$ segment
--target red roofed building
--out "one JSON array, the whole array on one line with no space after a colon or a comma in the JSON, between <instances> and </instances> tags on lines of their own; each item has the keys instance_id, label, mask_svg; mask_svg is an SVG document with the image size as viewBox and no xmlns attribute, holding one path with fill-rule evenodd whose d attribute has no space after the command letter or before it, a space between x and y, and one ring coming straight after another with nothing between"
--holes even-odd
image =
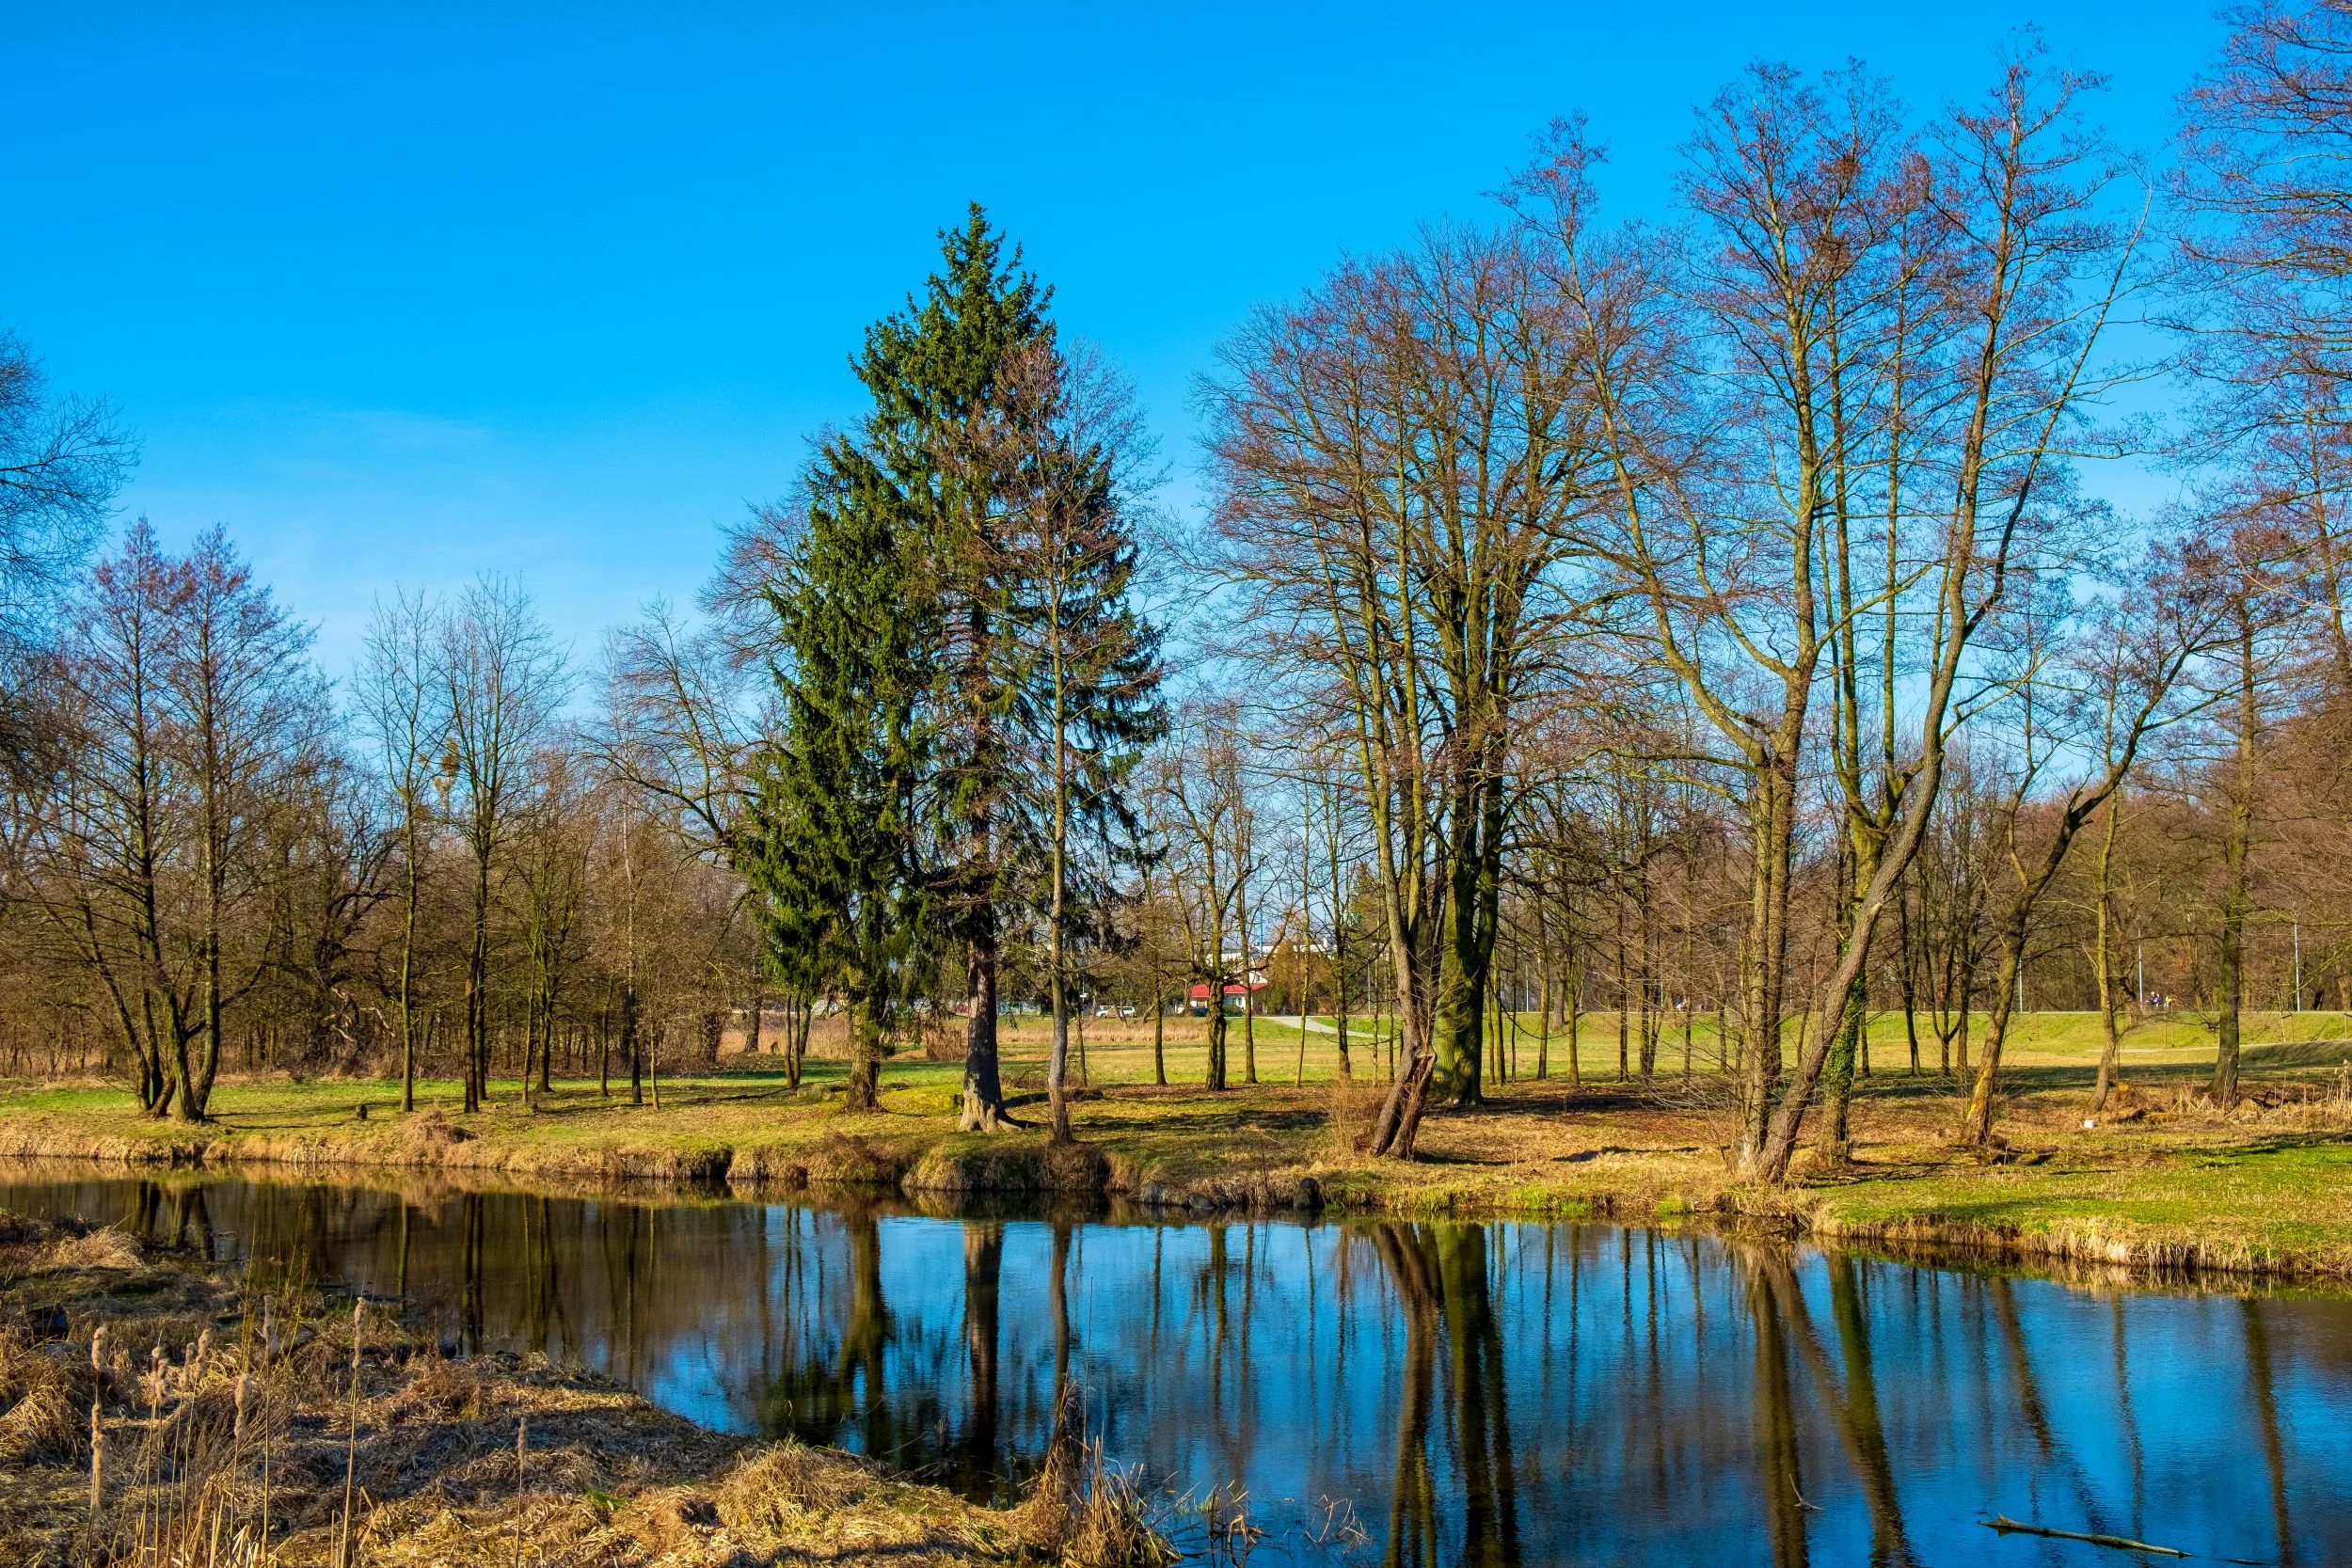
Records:
<instances>
[{"instance_id":1,"label":"red roofed building","mask_svg":"<svg viewBox=\"0 0 2352 1568\"><path fill-rule=\"evenodd\" d=\"M1239 981L1227 982L1223 988L1226 1007L1231 1011L1248 995L1263 990L1268 982L1263 974L1252 972L1246 987ZM1196 982L1190 988L1187 1000L1188 1009L1193 1016L1205 1016L1211 988L1207 982Z\"/></svg>"}]
</instances>

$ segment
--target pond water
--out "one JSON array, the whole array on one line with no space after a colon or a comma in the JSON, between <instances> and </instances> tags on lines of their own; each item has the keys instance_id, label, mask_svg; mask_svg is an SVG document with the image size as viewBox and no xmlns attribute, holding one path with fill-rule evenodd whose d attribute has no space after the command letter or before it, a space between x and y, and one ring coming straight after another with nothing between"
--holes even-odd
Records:
<instances>
[{"instance_id":1,"label":"pond water","mask_svg":"<svg viewBox=\"0 0 2352 1568\"><path fill-rule=\"evenodd\" d=\"M1712 1237L1593 1225L1241 1222L1122 1223L1070 1217L930 1217L896 1205L564 1197L245 1181L77 1180L0 1176L0 1208L106 1221L228 1259L295 1260L312 1276L405 1300L408 1318L453 1348L535 1351L611 1375L697 1422L861 1449L983 1499L1009 1497L1040 1462L1065 1376L1108 1456L1173 1496L1246 1495L1255 1561L1457 1563L2127 1563L2143 1555L1986 1530L1993 1514L2173 1545L2208 1560L2352 1563L2352 1298L2096 1287ZM1178 1537L1197 1553L1221 1544L1195 1527Z\"/></svg>"}]
</instances>

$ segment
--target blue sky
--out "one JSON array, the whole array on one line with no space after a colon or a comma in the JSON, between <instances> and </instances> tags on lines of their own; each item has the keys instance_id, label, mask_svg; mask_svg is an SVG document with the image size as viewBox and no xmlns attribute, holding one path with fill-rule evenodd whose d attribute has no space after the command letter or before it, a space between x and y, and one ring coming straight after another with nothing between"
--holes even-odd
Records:
<instances>
[{"instance_id":1,"label":"blue sky","mask_svg":"<svg viewBox=\"0 0 2352 1568\"><path fill-rule=\"evenodd\" d=\"M1343 254L1385 249L1429 217L1475 214L1548 119L1581 109L1613 153L1604 193L1616 212L1664 214L1692 106L1758 56L1817 69L1861 57L1921 106L1979 90L2011 28L2038 22L2058 57L2110 75L2104 116L2119 141L2160 151L2176 95L2222 34L2204 4L1396 7L114 6L0 3L0 183L9 192L0 321L34 341L59 385L112 396L146 446L127 503L176 542L222 520L297 612L320 624L322 657L346 666L373 594L395 582L453 587L485 569L518 576L580 653L652 594L689 598L712 564L721 525L787 488L809 432L856 413L846 359L863 327L921 279L941 227L977 198L1025 245L1070 329L1101 344L1137 382L1184 499L1195 469L1190 386L1251 305L1295 293Z\"/></svg>"}]
</instances>

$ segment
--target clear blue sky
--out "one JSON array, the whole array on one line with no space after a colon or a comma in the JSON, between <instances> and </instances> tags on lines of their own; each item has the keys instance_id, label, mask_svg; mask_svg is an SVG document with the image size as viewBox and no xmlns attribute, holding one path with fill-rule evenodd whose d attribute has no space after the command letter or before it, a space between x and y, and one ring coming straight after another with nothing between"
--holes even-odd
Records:
<instances>
[{"instance_id":1,"label":"clear blue sky","mask_svg":"<svg viewBox=\"0 0 2352 1568\"><path fill-rule=\"evenodd\" d=\"M651 594L689 597L710 567L721 524L787 489L810 431L855 413L845 356L926 271L938 230L977 198L1025 245L1069 328L1103 345L1136 380L1185 491L1195 467L1190 382L1252 304L1291 294L1343 254L1387 248L1429 216L1475 214L1548 119L1582 109L1614 154L1605 192L1615 211L1663 214L1692 106L1758 56L1816 68L1863 58L1922 106L1980 88L2010 29L2036 21L2060 59L2109 73L2105 118L2122 142L2160 150L2176 93L2222 36L2207 7L2167 0L2062 5L1212 6L137 6L0 2L0 185L8 193L0 320L35 342L60 385L113 396L146 447L128 501L175 542L223 520L296 611L319 623L329 666L346 665L373 594L395 581L452 586L485 569L519 576L581 653Z\"/></svg>"}]
</instances>

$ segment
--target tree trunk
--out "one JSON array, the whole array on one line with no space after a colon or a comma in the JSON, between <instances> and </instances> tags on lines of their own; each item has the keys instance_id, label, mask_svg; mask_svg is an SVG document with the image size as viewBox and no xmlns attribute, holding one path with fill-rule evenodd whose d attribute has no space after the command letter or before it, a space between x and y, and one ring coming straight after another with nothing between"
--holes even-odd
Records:
<instances>
[{"instance_id":1,"label":"tree trunk","mask_svg":"<svg viewBox=\"0 0 2352 1568\"><path fill-rule=\"evenodd\" d=\"M1636 917L1638 991L1641 1001L1637 1021L1639 1046L1639 1074L1645 1085L1651 1081L1655 1074L1657 1030L1654 1006L1656 987L1653 960L1653 923L1647 859L1645 850L1644 863L1637 875Z\"/></svg>"},{"instance_id":2,"label":"tree trunk","mask_svg":"<svg viewBox=\"0 0 2352 1568\"><path fill-rule=\"evenodd\" d=\"M1566 1013L1568 1028L1568 1077L1572 1091L1581 1089L1581 1019L1583 975L1581 968L1572 963L1568 972L1566 986Z\"/></svg>"},{"instance_id":3,"label":"tree trunk","mask_svg":"<svg viewBox=\"0 0 2352 1568\"><path fill-rule=\"evenodd\" d=\"M420 879L415 803L411 797L405 800L404 828L405 862L402 941L398 971L398 1005L400 1009L403 1085L402 1112L412 1113L415 1108L416 1053L414 1047L414 966L418 915L417 905Z\"/></svg>"},{"instance_id":4,"label":"tree trunk","mask_svg":"<svg viewBox=\"0 0 2352 1568\"><path fill-rule=\"evenodd\" d=\"M1539 963L1539 1016L1536 1069L1536 1076L1539 1082L1548 1080L1549 1051L1553 998L1552 990L1553 977L1548 966Z\"/></svg>"},{"instance_id":5,"label":"tree trunk","mask_svg":"<svg viewBox=\"0 0 2352 1568\"><path fill-rule=\"evenodd\" d=\"M2120 1077L2120 1035L2116 1022L2116 1005L2113 968L2111 867L2122 799L2121 793L2109 801L2098 862L2093 962L2096 974L2097 998L2103 1030L2103 1047L2091 1108L2094 1114L2103 1112Z\"/></svg>"},{"instance_id":6,"label":"tree trunk","mask_svg":"<svg viewBox=\"0 0 2352 1568\"><path fill-rule=\"evenodd\" d=\"M967 1043L959 1126L961 1131L995 1132L1010 1125L1002 1096L997 1024L999 954L993 906L975 913L978 924L969 950Z\"/></svg>"},{"instance_id":7,"label":"tree trunk","mask_svg":"<svg viewBox=\"0 0 2352 1568\"><path fill-rule=\"evenodd\" d=\"M1898 973L1909 1052L1911 1076L1917 1077L1922 1073L1920 1045L1916 1028L1915 980L1909 894L1907 889L1898 903L1899 952Z\"/></svg>"},{"instance_id":8,"label":"tree trunk","mask_svg":"<svg viewBox=\"0 0 2352 1568\"><path fill-rule=\"evenodd\" d=\"M1348 998L1344 931L1345 915L1339 857L1338 816L1335 798L1326 815L1326 838L1332 895L1330 935L1339 1076L1343 1082L1353 1082L1348 1033Z\"/></svg>"},{"instance_id":9,"label":"tree trunk","mask_svg":"<svg viewBox=\"0 0 2352 1568\"><path fill-rule=\"evenodd\" d=\"M1244 1001L1244 1083L1253 1086L1257 1082L1254 1045L1254 991L1250 983L1253 962L1252 928L1248 901L1247 878L1236 889L1236 916L1240 931L1241 956L1241 984Z\"/></svg>"},{"instance_id":10,"label":"tree trunk","mask_svg":"<svg viewBox=\"0 0 2352 1568\"><path fill-rule=\"evenodd\" d=\"M1998 1073L2014 1001L2016 979L2023 958L2026 936L2026 924L2021 918L2010 924L2002 932L1998 969L2000 984L1990 1009L1983 1052L1962 1127L1963 1141L1980 1148L1989 1146Z\"/></svg>"},{"instance_id":11,"label":"tree trunk","mask_svg":"<svg viewBox=\"0 0 2352 1568\"><path fill-rule=\"evenodd\" d=\"M200 1043L192 1058L188 1049L189 1041L183 1037L179 1048L181 1081L177 1116L185 1123L199 1123L206 1119L209 1096L217 1072L223 1018L220 968L220 936L216 928L208 934L203 945L203 1017L196 1036Z\"/></svg>"},{"instance_id":12,"label":"tree trunk","mask_svg":"<svg viewBox=\"0 0 2352 1568\"><path fill-rule=\"evenodd\" d=\"M1751 848L1750 906L1742 949L1741 1025L1743 1066L1740 1129L1735 1146L1734 1166L1745 1171L1759 1164L1781 1085L1783 1056L1782 1020L1795 787L1793 751L1785 749L1757 768L1748 812Z\"/></svg>"},{"instance_id":13,"label":"tree trunk","mask_svg":"<svg viewBox=\"0 0 2352 1568\"><path fill-rule=\"evenodd\" d=\"M1049 966L1050 1034L1046 1078L1052 1138L1057 1143L1068 1142L1072 1136L1068 1104L1068 1070L1070 1030L1067 991L1063 974L1059 974L1060 945L1057 936L1049 939Z\"/></svg>"},{"instance_id":14,"label":"tree trunk","mask_svg":"<svg viewBox=\"0 0 2352 1568\"><path fill-rule=\"evenodd\" d=\"M1152 1002L1153 1011L1152 1057L1155 1086L1167 1086L1167 1082L1164 1044L1165 1005L1166 999L1157 975L1153 976L1153 990Z\"/></svg>"},{"instance_id":15,"label":"tree trunk","mask_svg":"<svg viewBox=\"0 0 2352 1568\"><path fill-rule=\"evenodd\" d=\"M640 1034L639 1001L635 985L632 979L624 981L622 999L621 1043L630 1076L631 1104L644 1104L643 1068Z\"/></svg>"},{"instance_id":16,"label":"tree trunk","mask_svg":"<svg viewBox=\"0 0 2352 1568\"><path fill-rule=\"evenodd\" d=\"M1048 981L1053 1021L1046 1074L1053 1142L1060 1144L1072 1139L1067 1085L1069 1039L1067 954L1067 856L1069 797L1066 691L1058 626L1055 628L1052 663L1054 739L1052 775L1053 800L1048 920Z\"/></svg>"},{"instance_id":17,"label":"tree trunk","mask_svg":"<svg viewBox=\"0 0 2352 1568\"><path fill-rule=\"evenodd\" d=\"M1392 894L1387 900L1392 990L1391 1086L1374 1128L1371 1149L1375 1155L1409 1160L1436 1062L1430 1041L1431 1022L1423 1003L1416 953L1403 911Z\"/></svg>"},{"instance_id":18,"label":"tree trunk","mask_svg":"<svg viewBox=\"0 0 2352 1568\"><path fill-rule=\"evenodd\" d=\"M1844 1165L1851 1157L1850 1115L1851 1090L1860 1037L1867 1026L1867 1005L1859 984L1848 997L1843 1019L1823 1078L1822 1120L1817 1145L1822 1159L1834 1165Z\"/></svg>"},{"instance_id":19,"label":"tree trunk","mask_svg":"<svg viewBox=\"0 0 2352 1568\"><path fill-rule=\"evenodd\" d=\"M1694 1016L1695 1010L1692 1002L1694 964L1694 946L1695 860L1692 854L1684 855L1685 878L1680 974L1681 1050L1681 1075L1687 1081L1692 1074Z\"/></svg>"},{"instance_id":20,"label":"tree trunk","mask_svg":"<svg viewBox=\"0 0 2352 1568\"><path fill-rule=\"evenodd\" d=\"M843 1108L845 1114L871 1113L879 1110L879 1070L882 1059L882 1027L870 1000L852 1000L849 1011L852 1060L846 1083Z\"/></svg>"},{"instance_id":21,"label":"tree trunk","mask_svg":"<svg viewBox=\"0 0 2352 1568\"><path fill-rule=\"evenodd\" d=\"M1253 1085L1258 1082L1254 1050L1255 990L1251 978L1249 942L1245 935L1242 985L1244 1001L1245 1083Z\"/></svg>"},{"instance_id":22,"label":"tree trunk","mask_svg":"<svg viewBox=\"0 0 2352 1568\"><path fill-rule=\"evenodd\" d=\"M1627 939L1624 899L1620 893L1614 910L1615 962L1619 1006L1617 1010L1616 1032L1618 1066L1617 1081L1622 1084L1629 1080L1629 1031L1633 1003L1633 990L1629 967L1629 956Z\"/></svg>"},{"instance_id":23,"label":"tree trunk","mask_svg":"<svg viewBox=\"0 0 2352 1568\"><path fill-rule=\"evenodd\" d=\"M1207 984L1210 993L1206 1010L1208 1041L1206 1085L1211 1090L1221 1091L1227 1087L1226 1056L1227 1024L1223 996L1223 983L1221 972Z\"/></svg>"},{"instance_id":24,"label":"tree trunk","mask_svg":"<svg viewBox=\"0 0 2352 1568\"><path fill-rule=\"evenodd\" d=\"M467 1068L463 1112L469 1114L483 1110L488 1073L487 963L488 939L489 867L487 855L477 853L471 936L467 969Z\"/></svg>"},{"instance_id":25,"label":"tree trunk","mask_svg":"<svg viewBox=\"0 0 2352 1568\"><path fill-rule=\"evenodd\" d=\"M2232 792L2228 808L2224 857L2226 880L2220 937L2218 1042L2211 1092L2216 1104L2225 1111L2233 1107L2237 1095L2244 982L2244 936L2249 899L2249 870L2256 769L2257 679L2251 610L2241 603L2237 616L2237 720Z\"/></svg>"},{"instance_id":26,"label":"tree trunk","mask_svg":"<svg viewBox=\"0 0 2352 1568\"><path fill-rule=\"evenodd\" d=\"M1429 1077L1430 1090L1447 1102L1464 1109L1478 1104L1483 1097L1483 1049L1493 942L1492 906L1499 879L1492 862L1500 847L1488 831L1487 798L1496 792L1473 773L1454 791L1450 812L1449 885L1441 928L1435 1015L1431 1031L1436 1062Z\"/></svg>"}]
</instances>

